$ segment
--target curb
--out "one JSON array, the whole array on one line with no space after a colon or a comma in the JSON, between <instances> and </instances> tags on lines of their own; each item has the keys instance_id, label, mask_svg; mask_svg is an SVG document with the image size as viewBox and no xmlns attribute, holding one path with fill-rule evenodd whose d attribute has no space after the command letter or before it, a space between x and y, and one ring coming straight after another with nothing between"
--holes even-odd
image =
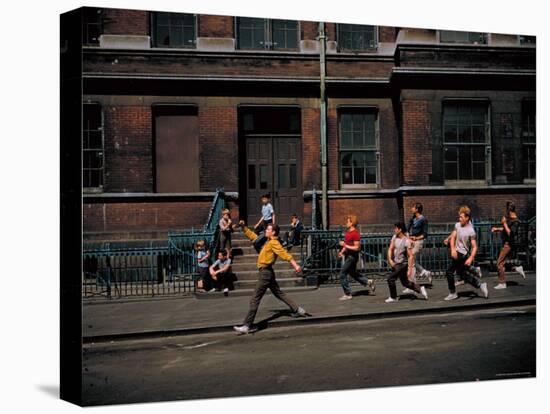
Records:
<instances>
[{"instance_id":1,"label":"curb","mask_svg":"<svg viewBox=\"0 0 550 414\"><path fill-rule=\"evenodd\" d=\"M367 320L385 319L442 313L468 311L482 309L489 309L505 307L536 305L536 298L522 298L496 302L459 305L421 309L411 309L365 313L361 313L349 315L341 315L310 317L280 321L270 321L268 326L275 327L283 327L295 325L303 325L324 324L342 321ZM82 337L82 343L87 344L127 340L146 339L209 333L228 332L232 332L233 323L230 325L223 325L150 331L122 333Z\"/></svg>"}]
</instances>

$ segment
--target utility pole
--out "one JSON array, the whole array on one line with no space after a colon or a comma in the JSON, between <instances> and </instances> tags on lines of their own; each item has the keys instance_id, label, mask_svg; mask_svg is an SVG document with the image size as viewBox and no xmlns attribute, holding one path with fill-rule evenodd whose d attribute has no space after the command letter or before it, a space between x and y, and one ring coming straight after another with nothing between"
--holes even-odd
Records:
<instances>
[{"instance_id":1,"label":"utility pole","mask_svg":"<svg viewBox=\"0 0 550 414\"><path fill-rule=\"evenodd\" d=\"M328 176L327 166L328 162L327 151L327 128L326 87L325 83L326 71L326 46L325 23L320 21L319 26L320 60L320 131L321 163L322 196L321 199L321 208L322 228L326 230L328 227Z\"/></svg>"}]
</instances>

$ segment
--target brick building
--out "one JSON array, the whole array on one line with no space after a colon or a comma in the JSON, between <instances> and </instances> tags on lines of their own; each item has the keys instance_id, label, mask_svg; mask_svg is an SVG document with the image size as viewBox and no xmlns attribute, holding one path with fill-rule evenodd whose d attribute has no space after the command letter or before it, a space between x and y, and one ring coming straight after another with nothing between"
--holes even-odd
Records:
<instances>
[{"instance_id":1,"label":"brick building","mask_svg":"<svg viewBox=\"0 0 550 414\"><path fill-rule=\"evenodd\" d=\"M305 224L311 223L312 189L322 190L321 135L326 127L327 183L327 219L330 226L341 224L344 213L356 212L361 223L391 223L407 214L408 206L415 201L423 202L431 222L455 221L457 207L464 203L471 207L475 217L496 217L507 200L515 200L521 217L535 216L535 54L535 38L529 36L325 23L326 41L319 37L319 22L86 8L80 10L82 22L83 130L83 227L85 238L162 237L168 229L199 227L205 222L214 191L222 185L229 196L233 215L253 220L258 218L260 193L270 192L283 223L293 211L303 216ZM326 90L326 125L322 123L322 84ZM322 76L322 54L326 75Z\"/></svg>"}]
</instances>

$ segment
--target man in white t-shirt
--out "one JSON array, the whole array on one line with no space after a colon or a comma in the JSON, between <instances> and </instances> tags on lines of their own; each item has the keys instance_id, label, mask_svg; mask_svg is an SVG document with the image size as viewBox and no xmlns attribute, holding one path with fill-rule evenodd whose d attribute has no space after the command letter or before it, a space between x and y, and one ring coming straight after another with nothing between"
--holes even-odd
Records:
<instances>
[{"instance_id":1,"label":"man in white t-shirt","mask_svg":"<svg viewBox=\"0 0 550 414\"><path fill-rule=\"evenodd\" d=\"M481 283L480 279L473 273L471 272L470 268L474 262L478 248L475 230L471 222L471 214L470 209L466 206L462 206L459 211L459 222L455 224L455 228L451 236L450 244L452 263L451 267L447 270L446 275L448 283L449 295L443 299L447 301L457 299L458 297L456 290L454 274L456 272L467 283L481 290L484 297L488 299L488 291L486 283Z\"/></svg>"}]
</instances>

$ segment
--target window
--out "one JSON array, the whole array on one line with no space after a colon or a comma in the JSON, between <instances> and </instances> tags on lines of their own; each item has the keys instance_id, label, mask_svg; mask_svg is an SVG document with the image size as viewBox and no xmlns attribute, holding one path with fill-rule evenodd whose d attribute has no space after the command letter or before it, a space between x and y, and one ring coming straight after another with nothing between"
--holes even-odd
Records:
<instances>
[{"instance_id":1,"label":"window","mask_svg":"<svg viewBox=\"0 0 550 414\"><path fill-rule=\"evenodd\" d=\"M152 14L153 36L153 43L155 47L191 48L195 48L196 38L196 17L192 14L157 12Z\"/></svg>"},{"instance_id":2,"label":"window","mask_svg":"<svg viewBox=\"0 0 550 414\"><path fill-rule=\"evenodd\" d=\"M103 140L103 126L101 106L96 103L85 103L83 106L83 131L82 138L83 142L82 146L83 156L82 154L83 164L83 188L90 188L101 189L103 185L104 157Z\"/></svg>"},{"instance_id":3,"label":"window","mask_svg":"<svg viewBox=\"0 0 550 414\"><path fill-rule=\"evenodd\" d=\"M337 41L339 50L344 51L368 51L375 50L377 46L377 31L375 30L375 26L346 24L337 24Z\"/></svg>"},{"instance_id":4,"label":"window","mask_svg":"<svg viewBox=\"0 0 550 414\"><path fill-rule=\"evenodd\" d=\"M521 45L525 45L536 44L536 36L532 36L520 35L519 37L520 43Z\"/></svg>"},{"instance_id":5,"label":"window","mask_svg":"<svg viewBox=\"0 0 550 414\"><path fill-rule=\"evenodd\" d=\"M82 32L83 40L82 39L83 45L99 45L99 38L101 34L102 30L102 9L84 7L83 10L83 28Z\"/></svg>"},{"instance_id":6,"label":"window","mask_svg":"<svg viewBox=\"0 0 550 414\"><path fill-rule=\"evenodd\" d=\"M523 171L523 178L526 180L535 180L536 176L536 101L531 99L527 100L524 100L522 104L522 149Z\"/></svg>"},{"instance_id":7,"label":"window","mask_svg":"<svg viewBox=\"0 0 550 414\"><path fill-rule=\"evenodd\" d=\"M340 114L339 123L340 151L340 169L341 183L343 187L350 186L361 185L359 186L378 184L378 180L379 168L378 164L379 156L378 150L377 117L375 111L366 109L352 110L347 110Z\"/></svg>"},{"instance_id":8,"label":"window","mask_svg":"<svg viewBox=\"0 0 550 414\"><path fill-rule=\"evenodd\" d=\"M298 25L297 21L287 20L278 20L255 18L237 18L238 48L245 50L247 49L252 50L256 49L269 50L296 50L298 47Z\"/></svg>"},{"instance_id":9,"label":"window","mask_svg":"<svg viewBox=\"0 0 550 414\"><path fill-rule=\"evenodd\" d=\"M440 43L458 43L481 44L487 44L487 37L486 33L474 32L453 31L449 31L442 30L440 33Z\"/></svg>"},{"instance_id":10,"label":"window","mask_svg":"<svg viewBox=\"0 0 550 414\"><path fill-rule=\"evenodd\" d=\"M488 104L484 102L450 101L444 102L443 113L444 172L445 180L487 180L487 168L486 155L490 147L488 113Z\"/></svg>"}]
</instances>

